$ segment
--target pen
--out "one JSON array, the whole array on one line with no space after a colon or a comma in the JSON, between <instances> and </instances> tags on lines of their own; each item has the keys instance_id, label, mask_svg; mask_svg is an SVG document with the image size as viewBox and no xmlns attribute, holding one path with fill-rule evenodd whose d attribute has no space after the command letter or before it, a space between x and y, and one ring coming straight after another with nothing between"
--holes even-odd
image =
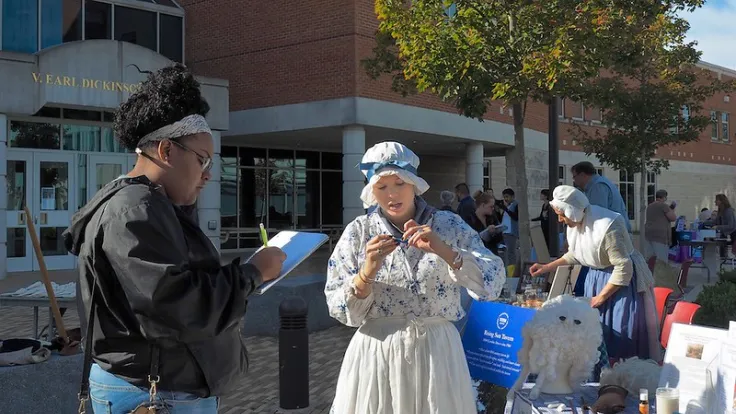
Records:
<instances>
[{"instance_id":1,"label":"pen","mask_svg":"<svg viewBox=\"0 0 736 414\"><path fill-rule=\"evenodd\" d=\"M264 247L268 247L268 238L266 230L263 224L264 223L260 223L260 234L262 241Z\"/></svg>"}]
</instances>

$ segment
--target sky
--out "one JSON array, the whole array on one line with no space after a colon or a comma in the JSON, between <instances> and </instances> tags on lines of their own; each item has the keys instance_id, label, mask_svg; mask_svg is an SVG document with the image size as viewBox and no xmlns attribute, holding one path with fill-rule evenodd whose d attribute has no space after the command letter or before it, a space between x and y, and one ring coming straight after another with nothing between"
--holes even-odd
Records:
<instances>
[{"instance_id":1,"label":"sky","mask_svg":"<svg viewBox=\"0 0 736 414\"><path fill-rule=\"evenodd\" d=\"M701 59L710 63L736 70L736 23L736 0L706 0L705 5L693 13L682 13L681 16L690 22L691 27L688 33L688 40L693 40L698 42L697 48L703 52Z\"/></svg>"}]
</instances>

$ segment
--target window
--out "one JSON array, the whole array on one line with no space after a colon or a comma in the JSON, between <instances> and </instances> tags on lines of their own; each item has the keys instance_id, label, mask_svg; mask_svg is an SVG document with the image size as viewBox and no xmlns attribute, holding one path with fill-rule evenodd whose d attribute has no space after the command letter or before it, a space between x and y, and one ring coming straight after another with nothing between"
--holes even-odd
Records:
<instances>
[{"instance_id":1,"label":"window","mask_svg":"<svg viewBox=\"0 0 736 414\"><path fill-rule=\"evenodd\" d=\"M60 125L56 124L35 122L10 121L10 132L8 142L8 147L43 149L59 149L60 145Z\"/></svg>"},{"instance_id":2,"label":"window","mask_svg":"<svg viewBox=\"0 0 736 414\"><path fill-rule=\"evenodd\" d=\"M35 0L2 0L2 49L16 52L27 53L35 53L38 49L38 2Z\"/></svg>"},{"instance_id":3,"label":"window","mask_svg":"<svg viewBox=\"0 0 736 414\"><path fill-rule=\"evenodd\" d=\"M598 167L597 169L596 167L596 173L601 176L605 175L604 174L604 169L602 167Z\"/></svg>"},{"instance_id":4,"label":"window","mask_svg":"<svg viewBox=\"0 0 736 414\"><path fill-rule=\"evenodd\" d=\"M559 165L558 168L558 185L564 185L566 182L566 167L563 165Z\"/></svg>"},{"instance_id":5,"label":"window","mask_svg":"<svg viewBox=\"0 0 736 414\"><path fill-rule=\"evenodd\" d=\"M113 153L130 153L119 142L115 137L111 128L102 124L101 120L109 125L111 121L109 112L71 109L67 108L43 107L33 116L38 118L30 122L12 120L8 146L18 148L58 149L62 150ZM86 125L79 125L79 121L85 121ZM39 118L52 118L47 121ZM89 125L95 121L97 126Z\"/></svg>"},{"instance_id":6,"label":"window","mask_svg":"<svg viewBox=\"0 0 736 414\"><path fill-rule=\"evenodd\" d=\"M711 125L711 137L713 141L718 141L719 137L718 112L714 111L710 111Z\"/></svg>"},{"instance_id":7,"label":"window","mask_svg":"<svg viewBox=\"0 0 736 414\"><path fill-rule=\"evenodd\" d=\"M635 220L635 189L634 174L630 174L625 170L621 170L619 173L619 189L622 197L626 205L629 220Z\"/></svg>"},{"instance_id":8,"label":"window","mask_svg":"<svg viewBox=\"0 0 736 414\"><path fill-rule=\"evenodd\" d=\"M686 122L689 121L690 115L690 111L689 106L685 105L683 105L681 111L683 120Z\"/></svg>"},{"instance_id":9,"label":"window","mask_svg":"<svg viewBox=\"0 0 736 414\"><path fill-rule=\"evenodd\" d=\"M41 49L64 43L81 40L82 38L82 0L41 0Z\"/></svg>"},{"instance_id":10,"label":"window","mask_svg":"<svg viewBox=\"0 0 736 414\"><path fill-rule=\"evenodd\" d=\"M221 156L221 203L222 227L230 231L227 241L222 245L222 249L235 249L254 248L259 246L258 226L262 222L268 229L269 233L274 233L281 229L309 229L313 231L329 231L333 228L342 228L342 187L341 154L311 151L302 151L222 146Z\"/></svg>"},{"instance_id":11,"label":"window","mask_svg":"<svg viewBox=\"0 0 736 414\"><path fill-rule=\"evenodd\" d=\"M656 186L656 174L653 172L647 172L646 182L647 186L647 204L651 204L655 200Z\"/></svg>"},{"instance_id":12,"label":"window","mask_svg":"<svg viewBox=\"0 0 736 414\"><path fill-rule=\"evenodd\" d=\"M723 112L721 114L721 138L723 142L729 141L730 136L729 133L729 113Z\"/></svg>"},{"instance_id":13,"label":"window","mask_svg":"<svg viewBox=\"0 0 736 414\"><path fill-rule=\"evenodd\" d=\"M716 142L720 140L721 141L726 142L730 141L730 131L729 129L730 113L712 110L710 111L711 125L711 139Z\"/></svg>"},{"instance_id":14,"label":"window","mask_svg":"<svg viewBox=\"0 0 736 414\"><path fill-rule=\"evenodd\" d=\"M445 14L450 18L454 17L457 13L457 7L456 3L452 3L452 4L445 8Z\"/></svg>"},{"instance_id":15,"label":"window","mask_svg":"<svg viewBox=\"0 0 736 414\"><path fill-rule=\"evenodd\" d=\"M159 53L173 61L183 63L183 18L160 13L159 18Z\"/></svg>"},{"instance_id":16,"label":"window","mask_svg":"<svg viewBox=\"0 0 736 414\"><path fill-rule=\"evenodd\" d=\"M114 39L135 44L157 51L157 29L156 14L153 12L126 7L116 6L115 9L114 28L115 32Z\"/></svg>"},{"instance_id":17,"label":"window","mask_svg":"<svg viewBox=\"0 0 736 414\"><path fill-rule=\"evenodd\" d=\"M491 161L489 160L484 160L483 165L483 179L482 183L484 191L492 188L491 177Z\"/></svg>"},{"instance_id":18,"label":"window","mask_svg":"<svg viewBox=\"0 0 736 414\"><path fill-rule=\"evenodd\" d=\"M565 100L559 97L556 98L557 102L557 108L558 117L563 118L565 117Z\"/></svg>"},{"instance_id":19,"label":"window","mask_svg":"<svg viewBox=\"0 0 736 414\"><path fill-rule=\"evenodd\" d=\"M124 6L109 2L113 0L0 0L0 10L2 37L1 49L24 53L33 53L43 49L64 43L90 39L114 39L137 44L157 52L174 61L183 62L184 52L183 10L171 0L140 0L129 7L130 2ZM170 12L164 11L162 7L171 8Z\"/></svg>"},{"instance_id":20,"label":"window","mask_svg":"<svg viewBox=\"0 0 736 414\"><path fill-rule=\"evenodd\" d=\"M112 6L107 3L103 3L95 1L85 0L85 21L84 25L85 29L85 39L112 39Z\"/></svg>"},{"instance_id":21,"label":"window","mask_svg":"<svg viewBox=\"0 0 736 414\"><path fill-rule=\"evenodd\" d=\"M590 120L595 123L600 123L602 119L602 110L599 108L591 107L590 110L589 120Z\"/></svg>"},{"instance_id":22,"label":"window","mask_svg":"<svg viewBox=\"0 0 736 414\"><path fill-rule=\"evenodd\" d=\"M575 120L584 120L585 118L584 113L585 109L583 104L581 102L577 102L570 100L565 100L566 104L565 105L565 113L566 117L571 118Z\"/></svg>"}]
</instances>

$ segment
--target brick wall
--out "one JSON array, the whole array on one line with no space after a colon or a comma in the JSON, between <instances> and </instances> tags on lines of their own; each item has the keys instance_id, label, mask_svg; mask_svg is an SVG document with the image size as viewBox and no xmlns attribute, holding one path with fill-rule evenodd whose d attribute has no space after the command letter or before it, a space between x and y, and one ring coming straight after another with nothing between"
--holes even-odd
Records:
<instances>
[{"instance_id":1,"label":"brick wall","mask_svg":"<svg viewBox=\"0 0 736 414\"><path fill-rule=\"evenodd\" d=\"M230 105L232 111L356 96L456 113L455 108L429 93L403 97L391 91L389 76L373 81L367 75L360 62L371 55L375 43L374 36L377 25L372 0L303 0L298 2L275 0L267 4L230 0L180 0L186 11L186 61L198 74L227 79L230 83ZM736 165L736 150L733 145L736 135L736 120L731 118L730 143L711 142L709 128L700 141L675 148L661 149L658 155L675 160ZM547 106L540 103L529 103L524 127L547 133ZM705 108L736 114L736 99L725 103L723 94L712 97L706 104ZM486 114L486 119L512 123L510 108L503 108L500 103L493 103ZM580 151L580 147L573 142L568 123L560 122L560 149ZM598 128L584 120L587 129ZM586 119L590 119L592 111L586 110ZM571 107L565 116L572 117Z\"/></svg>"}]
</instances>

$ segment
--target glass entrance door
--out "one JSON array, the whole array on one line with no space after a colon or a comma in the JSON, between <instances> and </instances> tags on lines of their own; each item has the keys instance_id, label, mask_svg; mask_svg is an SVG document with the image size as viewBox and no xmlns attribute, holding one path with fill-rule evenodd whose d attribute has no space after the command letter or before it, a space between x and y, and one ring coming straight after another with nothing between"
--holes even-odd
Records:
<instances>
[{"instance_id":1,"label":"glass entrance door","mask_svg":"<svg viewBox=\"0 0 736 414\"><path fill-rule=\"evenodd\" d=\"M32 271L34 257L32 244L27 231L26 222L27 218L23 208L27 199L32 206L31 198L33 194L31 172L33 168L33 157L31 152L14 153L9 150L7 164L7 178L6 182L7 190L6 220L7 226L7 272Z\"/></svg>"},{"instance_id":2,"label":"glass entrance door","mask_svg":"<svg viewBox=\"0 0 736 414\"><path fill-rule=\"evenodd\" d=\"M49 270L69 269L74 267L75 258L67 252L63 242L62 234L69 225L75 204L75 191L70 190L76 188L72 182L72 175L74 164L74 154L50 153L33 153L33 162L32 178L33 186L33 208L31 209L39 240L46 265ZM38 262L34 256L33 263L33 270L38 270Z\"/></svg>"},{"instance_id":3,"label":"glass entrance door","mask_svg":"<svg viewBox=\"0 0 736 414\"><path fill-rule=\"evenodd\" d=\"M92 198L102 187L124 174L128 172L128 155L124 154L118 155L90 155L89 158L87 183L89 183L88 188L88 200Z\"/></svg>"}]
</instances>

